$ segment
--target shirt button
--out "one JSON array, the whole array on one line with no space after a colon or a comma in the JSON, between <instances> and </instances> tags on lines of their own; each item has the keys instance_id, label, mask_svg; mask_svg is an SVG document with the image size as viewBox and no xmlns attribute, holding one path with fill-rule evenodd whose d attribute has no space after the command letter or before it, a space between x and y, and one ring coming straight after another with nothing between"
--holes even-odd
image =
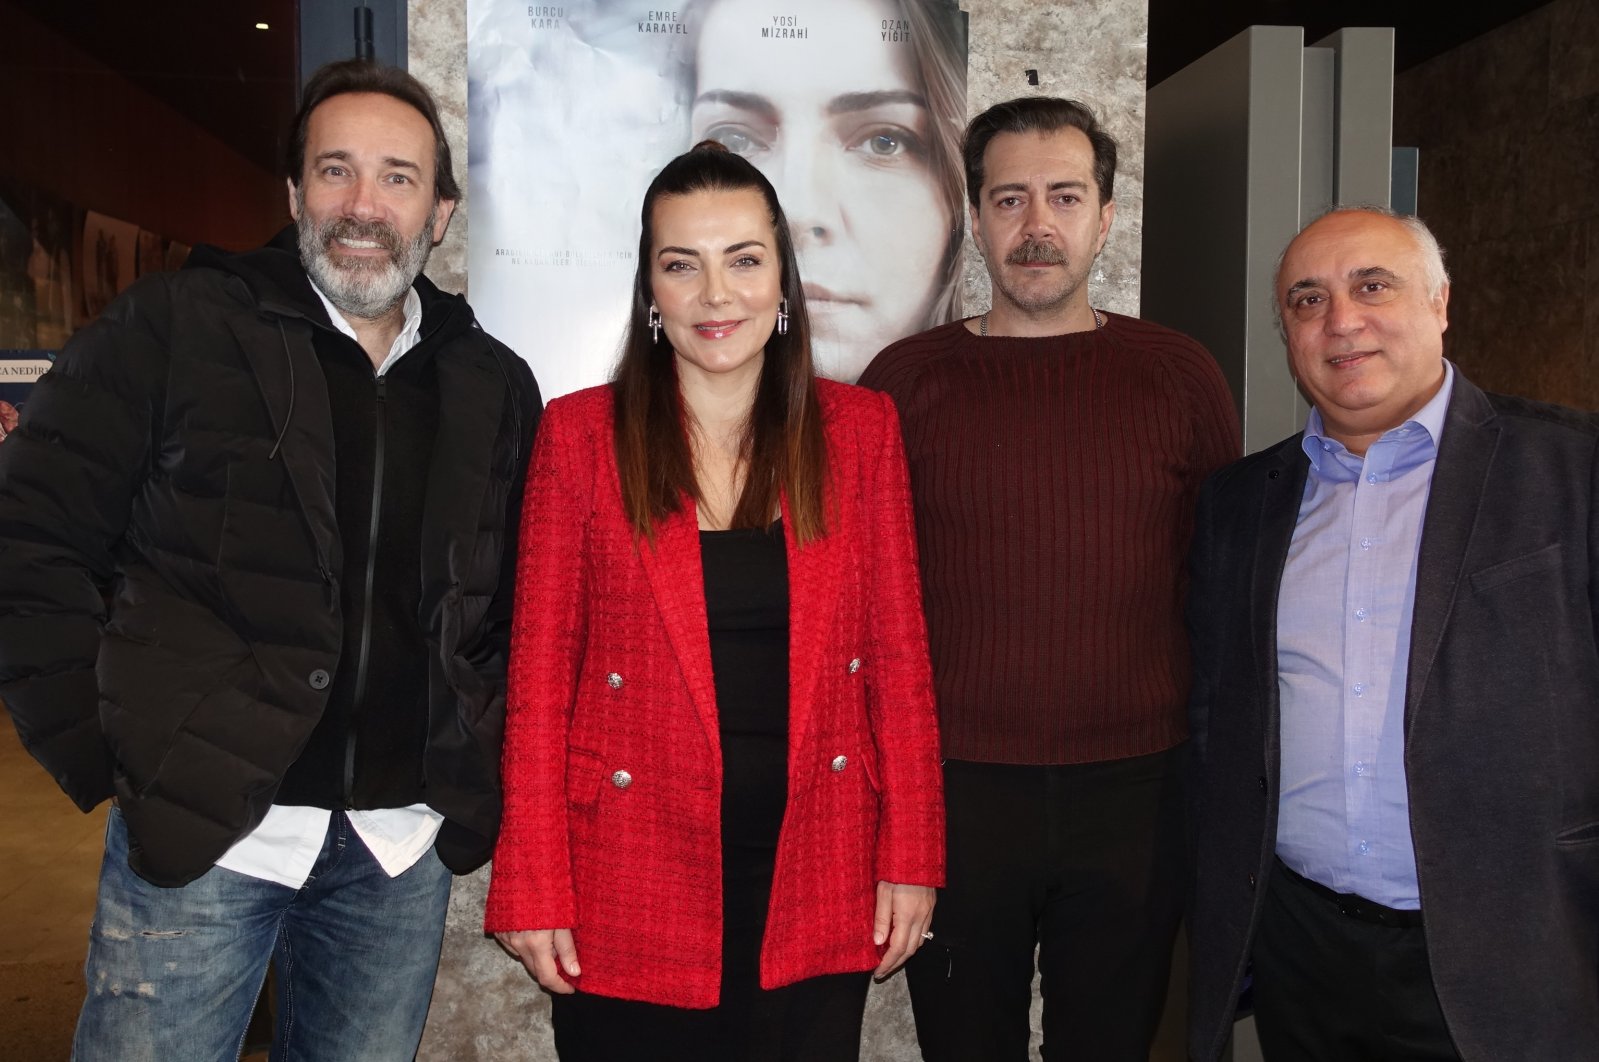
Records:
<instances>
[{"instance_id":1,"label":"shirt button","mask_svg":"<svg viewBox=\"0 0 1599 1062\"><path fill-rule=\"evenodd\" d=\"M1322 450L1328 453L1332 452L1333 448L1332 444L1324 441L1321 445Z\"/></svg>"},{"instance_id":2,"label":"shirt button","mask_svg":"<svg viewBox=\"0 0 1599 1062\"><path fill-rule=\"evenodd\" d=\"M854 658L849 661L847 668L849 674L853 674L858 673L862 665L860 658Z\"/></svg>"},{"instance_id":3,"label":"shirt button","mask_svg":"<svg viewBox=\"0 0 1599 1062\"><path fill-rule=\"evenodd\" d=\"M611 672L606 677L606 681L610 688L615 689L620 689L623 685L623 678L619 673Z\"/></svg>"},{"instance_id":4,"label":"shirt button","mask_svg":"<svg viewBox=\"0 0 1599 1062\"><path fill-rule=\"evenodd\" d=\"M1353 773L1358 776L1362 776L1366 770L1366 765L1361 761L1357 761L1353 766Z\"/></svg>"},{"instance_id":5,"label":"shirt button","mask_svg":"<svg viewBox=\"0 0 1599 1062\"><path fill-rule=\"evenodd\" d=\"M1355 683L1352 688L1352 692L1358 697L1363 696L1366 688L1365 683Z\"/></svg>"},{"instance_id":6,"label":"shirt button","mask_svg":"<svg viewBox=\"0 0 1599 1062\"><path fill-rule=\"evenodd\" d=\"M1371 849L1369 842L1362 840L1357 846L1360 853L1365 854L1369 854Z\"/></svg>"},{"instance_id":7,"label":"shirt button","mask_svg":"<svg viewBox=\"0 0 1599 1062\"><path fill-rule=\"evenodd\" d=\"M625 770L617 770L612 775L611 780L614 786L619 789L624 789L631 785L632 781L631 774Z\"/></svg>"},{"instance_id":8,"label":"shirt button","mask_svg":"<svg viewBox=\"0 0 1599 1062\"><path fill-rule=\"evenodd\" d=\"M312 689L320 691L326 689L330 683L330 675L325 669L315 669L308 675L308 683Z\"/></svg>"},{"instance_id":9,"label":"shirt button","mask_svg":"<svg viewBox=\"0 0 1599 1062\"><path fill-rule=\"evenodd\" d=\"M1378 475L1374 473L1370 473L1367 477L1367 482L1370 484L1376 484L1378 481Z\"/></svg>"},{"instance_id":10,"label":"shirt button","mask_svg":"<svg viewBox=\"0 0 1599 1062\"><path fill-rule=\"evenodd\" d=\"M841 754L831 760L830 767L833 772L841 772L846 768L848 761L847 756Z\"/></svg>"},{"instance_id":11,"label":"shirt button","mask_svg":"<svg viewBox=\"0 0 1599 1062\"><path fill-rule=\"evenodd\" d=\"M1373 540L1369 537L1363 537L1360 541L1360 547L1364 550L1369 550L1373 545Z\"/></svg>"},{"instance_id":12,"label":"shirt button","mask_svg":"<svg viewBox=\"0 0 1599 1062\"><path fill-rule=\"evenodd\" d=\"M1355 618L1360 621L1365 621L1368 615L1368 611L1363 607L1356 609L1354 613Z\"/></svg>"}]
</instances>

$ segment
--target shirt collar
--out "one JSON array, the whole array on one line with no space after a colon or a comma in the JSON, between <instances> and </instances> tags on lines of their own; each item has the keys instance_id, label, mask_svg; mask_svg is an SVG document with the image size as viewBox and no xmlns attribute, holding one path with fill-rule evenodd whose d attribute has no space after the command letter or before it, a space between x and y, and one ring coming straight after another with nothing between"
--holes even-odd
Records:
<instances>
[{"instance_id":1,"label":"shirt collar","mask_svg":"<svg viewBox=\"0 0 1599 1062\"><path fill-rule=\"evenodd\" d=\"M421 302L414 285L407 290L403 305L405 323L393 342L385 359L376 371L376 376L382 376L406 353L419 342L422 317ZM331 322L336 329L353 340L359 341L356 333L340 311L314 281L308 277L313 289L324 305Z\"/></svg>"},{"instance_id":2,"label":"shirt collar","mask_svg":"<svg viewBox=\"0 0 1599 1062\"><path fill-rule=\"evenodd\" d=\"M1424 438L1412 442L1430 441L1432 456L1435 456L1441 442L1455 375L1452 363L1444 360L1445 378L1437 393L1414 415L1402 424L1384 433L1377 444L1392 440L1404 429L1418 427L1425 433ZM1308 416L1301 445L1315 470L1322 471L1322 458L1328 454L1343 454L1346 450L1342 443L1326 435L1323 421L1318 409L1312 405Z\"/></svg>"}]
</instances>

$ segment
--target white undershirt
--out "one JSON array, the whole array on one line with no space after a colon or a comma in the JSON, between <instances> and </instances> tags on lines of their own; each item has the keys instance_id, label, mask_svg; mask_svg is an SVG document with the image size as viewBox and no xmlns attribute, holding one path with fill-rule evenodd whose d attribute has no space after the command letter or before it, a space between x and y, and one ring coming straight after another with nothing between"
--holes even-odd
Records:
<instances>
[{"instance_id":1,"label":"white undershirt","mask_svg":"<svg viewBox=\"0 0 1599 1062\"><path fill-rule=\"evenodd\" d=\"M304 886L325 840L333 812L318 807L273 805L256 828L233 845L214 865L222 868L294 888ZM402 808L346 811L352 827L386 873L393 878L413 866L433 844L444 817L423 803ZM419 340L422 315L419 298L413 286L404 301L405 324L375 375L382 376ZM325 294L312 281L312 287L322 301L335 328L357 342L357 334Z\"/></svg>"}]
</instances>

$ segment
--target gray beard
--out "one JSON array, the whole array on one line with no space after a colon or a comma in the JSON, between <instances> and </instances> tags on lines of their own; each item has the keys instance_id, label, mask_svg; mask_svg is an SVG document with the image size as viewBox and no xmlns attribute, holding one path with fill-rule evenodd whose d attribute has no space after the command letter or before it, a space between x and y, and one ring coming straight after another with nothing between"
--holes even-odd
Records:
<instances>
[{"instance_id":1,"label":"gray beard","mask_svg":"<svg viewBox=\"0 0 1599 1062\"><path fill-rule=\"evenodd\" d=\"M386 221L361 222L351 218L332 218L318 225L310 218L304 206L303 191L296 190L298 220L296 224L301 260L314 283L343 315L369 320L381 319L402 302L426 263L432 248L431 234L436 220L436 204L416 236L408 242ZM334 239L341 237L377 241L389 249L386 259L337 259L329 249Z\"/></svg>"}]
</instances>

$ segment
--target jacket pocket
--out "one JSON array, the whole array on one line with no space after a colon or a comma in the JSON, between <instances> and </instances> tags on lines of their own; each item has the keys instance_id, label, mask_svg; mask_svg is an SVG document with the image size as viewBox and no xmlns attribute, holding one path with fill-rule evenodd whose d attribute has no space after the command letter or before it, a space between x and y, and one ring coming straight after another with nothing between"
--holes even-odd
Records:
<instances>
[{"instance_id":1,"label":"jacket pocket","mask_svg":"<svg viewBox=\"0 0 1599 1062\"><path fill-rule=\"evenodd\" d=\"M864 751L860 757L863 770L870 788L876 793L881 793L882 789L879 767L874 751Z\"/></svg>"},{"instance_id":2,"label":"jacket pocket","mask_svg":"<svg viewBox=\"0 0 1599 1062\"><path fill-rule=\"evenodd\" d=\"M567 799L570 806L588 808L594 806L598 801L602 782L605 774L604 762L599 755L582 749L572 748L568 752L567 767Z\"/></svg>"},{"instance_id":3,"label":"jacket pocket","mask_svg":"<svg viewBox=\"0 0 1599 1062\"><path fill-rule=\"evenodd\" d=\"M1527 577L1545 571L1558 569L1562 562L1561 544L1557 542L1533 552L1495 564L1471 574L1470 580L1474 592L1481 593L1506 583Z\"/></svg>"},{"instance_id":4,"label":"jacket pocket","mask_svg":"<svg viewBox=\"0 0 1599 1062\"><path fill-rule=\"evenodd\" d=\"M838 785L860 778L872 793L881 792L879 767L875 750L868 741L864 746L857 740L823 744L818 743L801 753L790 752L804 765L797 773L791 771L789 778L789 795L791 799L816 789Z\"/></svg>"}]
</instances>

